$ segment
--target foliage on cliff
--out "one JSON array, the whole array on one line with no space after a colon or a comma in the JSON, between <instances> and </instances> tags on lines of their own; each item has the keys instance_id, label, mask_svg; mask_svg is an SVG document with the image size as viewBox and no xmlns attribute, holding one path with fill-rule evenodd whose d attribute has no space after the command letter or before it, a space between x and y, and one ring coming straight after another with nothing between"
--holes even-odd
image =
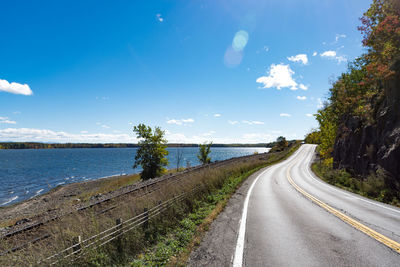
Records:
<instances>
[{"instance_id":1,"label":"foliage on cliff","mask_svg":"<svg viewBox=\"0 0 400 267\"><path fill-rule=\"evenodd\" d=\"M319 131L320 153L323 158L328 159L327 162L332 162L331 160L334 144L339 130L347 116L355 116L361 120L364 125L375 123L378 103L382 102L384 97L384 83L395 72L389 69L394 60L399 58L400 54L400 2L395 0L374 0L370 7L361 19L362 25L358 28L363 35L363 44L369 51L349 64L347 72L342 74L333 84L330 90L330 95L323 108L319 110L316 116L319 123Z\"/></svg>"},{"instance_id":2,"label":"foliage on cliff","mask_svg":"<svg viewBox=\"0 0 400 267\"><path fill-rule=\"evenodd\" d=\"M367 52L348 65L348 70L339 76L330 89L329 96L322 109L316 114L316 118L319 123L319 130L307 135L306 140L317 141L319 145L319 152L322 159L315 167L324 179L333 184L345 187L350 190L387 203L398 204L400 197L400 167L398 163L400 159L400 15L400 0L373 0L372 4L361 19L361 25L359 29L363 36L363 45L367 48Z\"/></svg>"}]
</instances>

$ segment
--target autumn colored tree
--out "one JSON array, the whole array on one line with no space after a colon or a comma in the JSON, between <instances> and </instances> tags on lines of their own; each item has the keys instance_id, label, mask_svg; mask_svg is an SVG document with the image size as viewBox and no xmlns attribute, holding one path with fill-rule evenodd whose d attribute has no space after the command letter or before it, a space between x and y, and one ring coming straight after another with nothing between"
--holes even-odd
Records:
<instances>
[{"instance_id":1,"label":"autumn colored tree","mask_svg":"<svg viewBox=\"0 0 400 267\"><path fill-rule=\"evenodd\" d=\"M342 131L346 130L344 124L345 118L349 116L356 116L363 125L374 123L375 121L374 103L380 102L384 97L384 84L387 78L394 73L389 69L394 60L400 58L400 1L396 0L374 0L370 7L366 12L361 19L362 24L359 29L363 35L363 44L369 51L348 65L348 71L344 73L332 84L329 97L323 108L318 111L316 117L319 124L320 154L327 162L331 162L333 147L337 134Z\"/></svg>"}]
</instances>

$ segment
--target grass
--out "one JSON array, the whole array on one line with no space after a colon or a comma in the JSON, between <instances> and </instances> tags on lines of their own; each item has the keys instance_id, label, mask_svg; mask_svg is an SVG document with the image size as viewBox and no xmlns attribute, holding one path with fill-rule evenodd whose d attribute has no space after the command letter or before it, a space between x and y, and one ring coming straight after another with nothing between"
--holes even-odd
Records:
<instances>
[{"instance_id":1,"label":"grass","mask_svg":"<svg viewBox=\"0 0 400 267\"><path fill-rule=\"evenodd\" d=\"M90 209L82 213L74 213L48 226L47 229L52 233L52 237L46 242L41 242L25 250L0 259L0 265L19 264L23 265L30 264L34 265L39 260L73 244L73 239L79 235L84 239L111 227L115 225L116 218L122 218L124 221L142 212L144 208L150 208L178 194L189 191L198 186L202 188L183 201L175 204L160 215L151 219L146 229L140 227L132 230L121 237L118 242L112 242L98 249L85 249L83 254L73 262L68 261L59 263L59 265L72 266L125 266L129 264L133 266L148 265L158 266L170 263L174 265L184 265L192 249L200 243L202 237L211 223L223 209L231 195L241 183L245 179L252 173L265 166L284 160L298 148L300 144L296 142L285 151L266 155L261 154L254 157L237 160L226 165L216 166L185 174L180 181L163 183L157 190L144 195L139 194L127 195L124 199L112 200L109 204L118 207L105 213L100 213L95 209ZM111 186L123 185L132 181L128 179L122 182L112 182Z\"/></svg>"},{"instance_id":2,"label":"grass","mask_svg":"<svg viewBox=\"0 0 400 267\"><path fill-rule=\"evenodd\" d=\"M336 186L340 188L363 196L378 201L400 207L399 197L399 192L386 184L386 179L384 173L380 170L364 178L360 177L354 177L344 169L333 169L329 163L329 165L322 162L316 162L312 164L311 168L316 175L322 180L328 183Z\"/></svg>"}]
</instances>

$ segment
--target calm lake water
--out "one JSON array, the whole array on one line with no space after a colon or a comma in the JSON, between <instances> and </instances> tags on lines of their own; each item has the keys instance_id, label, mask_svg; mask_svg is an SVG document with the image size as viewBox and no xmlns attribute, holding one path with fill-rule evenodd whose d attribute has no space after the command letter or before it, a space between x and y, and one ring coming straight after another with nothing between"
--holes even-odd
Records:
<instances>
[{"instance_id":1,"label":"calm lake water","mask_svg":"<svg viewBox=\"0 0 400 267\"><path fill-rule=\"evenodd\" d=\"M40 149L36 150L32 149L20 150L0 150L0 206L4 206L24 200L46 192L59 185L76 182L91 180L106 177L124 174L130 174L139 172L141 168L133 169L132 167L137 148L76 148L74 149ZM218 148L215 147L211 149L211 157L212 161L253 154L255 152L261 153L269 151L267 148L228 148L230 147ZM197 158L198 148L194 147L189 147L185 148L180 148L183 154L183 158L181 166L194 166L200 164ZM169 153L168 157L170 164L167 168L176 168L176 160L177 148L168 148Z\"/></svg>"}]
</instances>

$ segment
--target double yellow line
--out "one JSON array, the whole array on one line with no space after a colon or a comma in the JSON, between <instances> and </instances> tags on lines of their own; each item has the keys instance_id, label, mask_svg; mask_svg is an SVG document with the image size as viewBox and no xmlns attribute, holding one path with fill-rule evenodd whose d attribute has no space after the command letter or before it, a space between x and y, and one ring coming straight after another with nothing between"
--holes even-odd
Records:
<instances>
[{"instance_id":1,"label":"double yellow line","mask_svg":"<svg viewBox=\"0 0 400 267\"><path fill-rule=\"evenodd\" d=\"M293 165L291 165L287 170L286 175L289 182L296 190L309 199L315 203L329 212L356 229L364 233L387 246L395 251L400 254L400 244L393 240L377 232L355 220L335 209L313 196L305 191L296 184L292 179L290 175L290 171Z\"/></svg>"}]
</instances>

